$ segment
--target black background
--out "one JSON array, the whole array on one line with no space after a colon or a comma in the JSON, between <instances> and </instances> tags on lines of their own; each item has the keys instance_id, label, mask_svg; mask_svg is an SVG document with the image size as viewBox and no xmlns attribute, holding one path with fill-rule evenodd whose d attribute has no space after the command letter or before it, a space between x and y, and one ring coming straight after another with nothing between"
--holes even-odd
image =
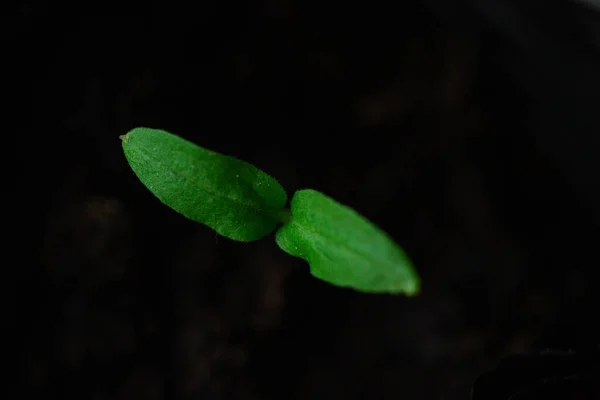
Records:
<instances>
[{"instance_id":1,"label":"black background","mask_svg":"<svg viewBox=\"0 0 600 400\"><path fill-rule=\"evenodd\" d=\"M574 347L595 338L587 325L594 324L597 229L592 181L595 164L575 165L583 159L596 159L589 139L598 123L600 95L578 70L577 57L568 58L571 70L546 61L565 52L598 61L595 45L559 10L520 14L526 27L537 26L537 39L509 32L477 11L447 10L429 2L355 2L273 0L260 2L145 3L139 12L53 8L48 2L25 2L2 23L7 100L19 123L6 134L18 144L4 149L6 158L17 157L8 174L19 181L19 196L9 195L24 212L11 232L19 251L15 304L24 381L21 395L63 398L100 399L465 399L475 379L505 355L525 352L550 326L563 326L546 347ZM390 233L412 257L423 280L423 294L414 298L362 294L333 287L311 277L306 264L279 251L272 237L250 245L232 242L162 206L137 180L125 161L118 137L137 125L165 129L214 150L247 160L277 178L290 193L302 188L315 188L356 209ZM569 97L558 88L589 88L584 97ZM549 110L565 110L563 123L554 125Z\"/></svg>"}]
</instances>

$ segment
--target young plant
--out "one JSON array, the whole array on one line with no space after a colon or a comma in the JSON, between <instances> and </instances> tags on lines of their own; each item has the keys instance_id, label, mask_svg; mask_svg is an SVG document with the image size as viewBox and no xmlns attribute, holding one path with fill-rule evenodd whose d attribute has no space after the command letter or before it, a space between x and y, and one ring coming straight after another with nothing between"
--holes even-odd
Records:
<instances>
[{"instance_id":1,"label":"young plant","mask_svg":"<svg viewBox=\"0 0 600 400\"><path fill-rule=\"evenodd\" d=\"M136 128L121 137L124 153L130 166L139 179L161 202L190 219L208 226L221 235L233 240L248 242L260 239L276 230L276 242L282 250L309 263L312 275L331 284L364 292L415 295L420 291L420 280L410 260L401 248L379 228L352 209L315 190L307 189L297 191L291 199L290 209L286 209L287 195L282 186L273 178L247 162L206 149L168 132L149 128Z\"/></svg>"}]
</instances>

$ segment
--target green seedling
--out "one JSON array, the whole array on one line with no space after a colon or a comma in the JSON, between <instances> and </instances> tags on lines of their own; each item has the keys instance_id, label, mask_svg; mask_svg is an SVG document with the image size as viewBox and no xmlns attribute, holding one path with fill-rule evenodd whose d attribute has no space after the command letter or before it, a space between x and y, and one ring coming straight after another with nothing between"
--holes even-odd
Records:
<instances>
[{"instance_id":1,"label":"green seedling","mask_svg":"<svg viewBox=\"0 0 600 400\"><path fill-rule=\"evenodd\" d=\"M166 131L147 128L136 128L121 137L126 159L139 180L164 204L190 219L208 226L221 235L233 240L245 242L256 241L277 230L275 237L279 247L290 255L301 258L309 263L312 275L336 286L351 288L362 292L416 295L420 289L420 279L407 255L386 233L352 209L315 190L307 189L296 191L288 208L286 191L274 178L247 162L206 149Z\"/></svg>"}]
</instances>

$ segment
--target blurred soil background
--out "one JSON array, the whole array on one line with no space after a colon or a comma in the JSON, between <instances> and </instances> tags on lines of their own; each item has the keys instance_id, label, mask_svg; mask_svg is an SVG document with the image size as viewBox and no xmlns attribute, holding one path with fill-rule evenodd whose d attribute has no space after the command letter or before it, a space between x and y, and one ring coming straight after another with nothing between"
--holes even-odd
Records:
<instances>
[{"instance_id":1,"label":"blurred soil background","mask_svg":"<svg viewBox=\"0 0 600 400\"><path fill-rule=\"evenodd\" d=\"M345 2L264 1L243 3L217 2L198 3L188 10L175 3L147 4L139 15L92 12L53 18L50 3L26 1L2 28L17 62L21 98L29 107L16 136L29 145L19 177L36 188L36 206L30 208L20 233L27 236L28 249L22 256L16 305L24 378L22 398L101 399L466 399L475 379L505 355L526 351L547 325L554 323L563 309L592 291L587 261L594 262L589 245L599 231L553 162L539 153L526 127L529 99L496 62L497 38L483 29L446 27L416 0L385 6L377 2L361 7ZM139 182L126 163L118 137L137 125L166 129L204 146L249 161L278 179L290 193L302 188L315 188L356 209L390 233L412 257L423 280L423 293L415 298L363 294L330 286L311 277L306 264L279 251L272 237L253 244L234 243L162 206Z\"/></svg>"}]
</instances>

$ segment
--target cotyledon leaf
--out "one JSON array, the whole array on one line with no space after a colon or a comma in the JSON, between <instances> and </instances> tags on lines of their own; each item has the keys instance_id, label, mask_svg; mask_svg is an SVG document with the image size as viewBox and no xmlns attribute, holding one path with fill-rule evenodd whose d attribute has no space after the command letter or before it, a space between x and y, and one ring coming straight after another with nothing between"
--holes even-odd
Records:
<instances>
[{"instance_id":1,"label":"cotyledon leaf","mask_svg":"<svg viewBox=\"0 0 600 400\"><path fill-rule=\"evenodd\" d=\"M281 185L273 178L249 163L204 148L166 131L147 128L136 128L121 137L123 150L130 166L140 180L160 201L188 218L208 226L220 234L231 239L246 242L260 239L275 230L286 214L285 208L287 196Z\"/></svg>"},{"instance_id":2,"label":"cotyledon leaf","mask_svg":"<svg viewBox=\"0 0 600 400\"><path fill-rule=\"evenodd\" d=\"M297 191L292 198L291 205L292 218L276 232L276 241L281 249L292 255L306 260L310 265L311 273L316 277L337 286L346 287L365 292L380 293L402 293L408 295L416 295L420 289L420 279L407 255L392 239L375 225L352 209L315 190L306 189Z\"/></svg>"}]
</instances>

